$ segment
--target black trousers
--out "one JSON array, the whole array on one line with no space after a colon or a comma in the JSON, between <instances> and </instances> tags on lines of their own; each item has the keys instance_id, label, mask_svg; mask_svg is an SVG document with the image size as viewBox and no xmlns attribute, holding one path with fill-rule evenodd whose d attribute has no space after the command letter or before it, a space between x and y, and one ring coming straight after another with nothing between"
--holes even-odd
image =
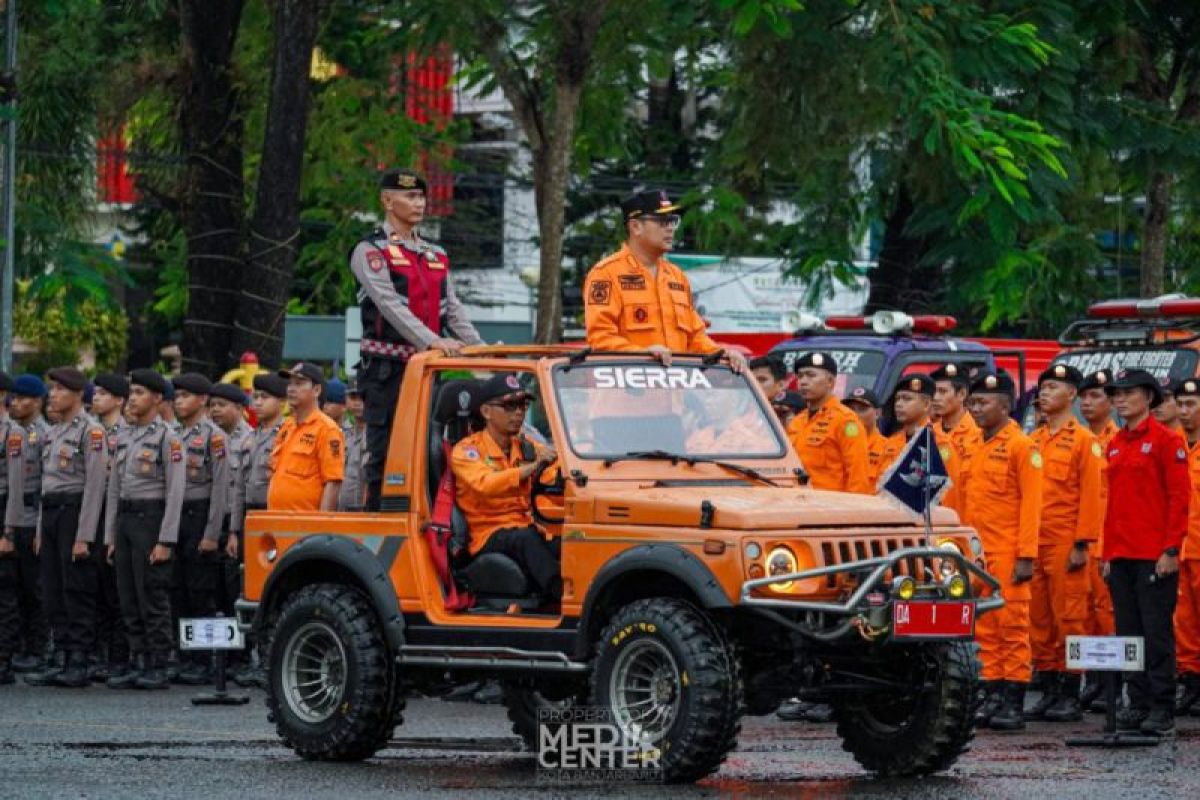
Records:
<instances>
[{"instance_id":1,"label":"black trousers","mask_svg":"<svg viewBox=\"0 0 1200 800\"><path fill-rule=\"evenodd\" d=\"M34 551L34 541L36 537L36 527L16 527L14 533L15 552L13 556L16 583L14 590L20 618L18 635L20 643L16 652L30 655L41 656L45 653L49 632L43 606L39 557Z\"/></svg>"},{"instance_id":2,"label":"black trousers","mask_svg":"<svg viewBox=\"0 0 1200 800\"><path fill-rule=\"evenodd\" d=\"M241 564L244 558L244 545L240 536L238 542L238 552L236 557L229 557L226 553L229 535L230 516L226 515L222 528L223 532L218 547L219 557L218 578L217 607L225 616L230 617L234 614L234 605L241 593Z\"/></svg>"},{"instance_id":3,"label":"black trousers","mask_svg":"<svg viewBox=\"0 0 1200 800\"><path fill-rule=\"evenodd\" d=\"M1173 620L1178 588L1178 573L1162 578L1155 574L1155 561L1144 560L1117 559L1110 562L1109 587L1115 614L1117 636L1139 636L1144 637L1145 671L1127 675L1127 684L1131 707L1139 709L1159 708L1173 710L1176 690L1176 656Z\"/></svg>"},{"instance_id":4,"label":"black trousers","mask_svg":"<svg viewBox=\"0 0 1200 800\"><path fill-rule=\"evenodd\" d=\"M13 656L19 654L21 642L21 620L18 596L18 561L16 553L0 556L0 668L6 666Z\"/></svg>"},{"instance_id":5,"label":"black trousers","mask_svg":"<svg viewBox=\"0 0 1200 800\"><path fill-rule=\"evenodd\" d=\"M157 544L165 506L161 503L155 508L149 506L137 511L121 511L117 515L115 565L119 598L130 650L134 653L159 653L166 657L173 645L170 593L174 555L171 561L153 565L149 561L150 553Z\"/></svg>"},{"instance_id":6,"label":"black trousers","mask_svg":"<svg viewBox=\"0 0 1200 800\"><path fill-rule=\"evenodd\" d=\"M78 531L80 509L79 504L49 505L44 502L41 513L41 548L39 553L44 604L56 650L90 653L95 641L96 610L95 597L98 590L98 568L92 552L87 558L75 560L72 553ZM96 549L96 544L92 543L89 548Z\"/></svg>"},{"instance_id":7,"label":"black trousers","mask_svg":"<svg viewBox=\"0 0 1200 800\"><path fill-rule=\"evenodd\" d=\"M93 554L96 564L98 583L96 598L96 642L98 655L106 658L109 664L122 664L128 661L129 649L119 597L115 564L110 564L107 557L107 545L96 544Z\"/></svg>"},{"instance_id":8,"label":"black trousers","mask_svg":"<svg viewBox=\"0 0 1200 800\"><path fill-rule=\"evenodd\" d=\"M184 504L174 556L174 572L172 588L172 613L175 633L178 633L178 619L212 617L216 615L218 599L218 581L220 570L220 549L202 554L199 549L207 522L209 505L207 501L189 501ZM195 651L190 651L187 655L190 659Z\"/></svg>"},{"instance_id":9,"label":"black trousers","mask_svg":"<svg viewBox=\"0 0 1200 800\"><path fill-rule=\"evenodd\" d=\"M406 363L399 361L374 357L364 357L358 375L359 386L364 400L364 413L366 424L366 447L368 455L363 471L363 481L367 488L366 501L366 511L379 511L384 469L392 424Z\"/></svg>"},{"instance_id":10,"label":"black trousers","mask_svg":"<svg viewBox=\"0 0 1200 800\"><path fill-rule=\"evenodd\" d=\"M534 526L496 530L487 540L479 555L487 553L500 553L516 561L531 580L541 595L551 597L561 597L562 591L561 568L561 541L556 537L549 541Z\"/></svg>"}]
</instances>

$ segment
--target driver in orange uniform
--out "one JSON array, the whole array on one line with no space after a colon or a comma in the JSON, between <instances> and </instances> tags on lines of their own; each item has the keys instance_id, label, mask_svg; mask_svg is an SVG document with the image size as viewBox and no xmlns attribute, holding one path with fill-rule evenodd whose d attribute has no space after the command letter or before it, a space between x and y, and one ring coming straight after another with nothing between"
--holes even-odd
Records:
<instances>
[{"instance_id":1,"label":"driver in orange uniform","mask_svg":"<svg viewBox=\"0 0 1200 800\"><path fill-rule=\"evenodd\" d=\"M533 523L531 508L531 479L537 471L554 463L558 457L552 448L539 446L520 436L530 400L514 373L501 373L484 382L476 391L473 404L477 414L483 418L485 429L461 439L452 450L451 464L455 479L456 503L466 518L470 533L469 552L472 557L485 553L500 553L516 561L545 599L556 601L561 597L560 539L549 540Z\"/></svg>"}]
</instances>

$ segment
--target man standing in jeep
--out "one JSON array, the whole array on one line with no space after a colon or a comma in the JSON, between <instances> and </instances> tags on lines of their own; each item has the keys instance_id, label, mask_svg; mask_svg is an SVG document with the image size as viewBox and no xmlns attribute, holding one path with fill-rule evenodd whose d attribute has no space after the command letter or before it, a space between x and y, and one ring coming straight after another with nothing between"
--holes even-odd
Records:
<instances>
[{"instance_id":1,"label":"man standing in jeep","mask_svg":"<svg viewBox=\"0 0 1200 800\"><path fill-rule=\"evenodd\" d=\"M465 344L483 343L467 316L449 281L449 259L443 250L420 237L415 230L425 218L427 183L417 174L404 170L392 170L381 176L380 197L385 214L385 223L358 243L350 256L350 267L358 283L362 317L361 366L357 377L365 402L367 459L362 477L367 489L366 504L368 510L379 511L384 460L405 364L413 353L434 348L453 354Z\"/></svg>"},{"instance_id":2,"label":"man standing in jeep","mask_svg":"<svg viewBox=\"0 0 1200 800\"><path fill-rule=\"evenodd\" d=\"M561 597L562 587L558 538L551 541L532 523L530 488L531 477L542 467L554 463L558 456L552 448L538 447L520 436L529 402L529 395L523 391L515 373L503 373L492 377L476 390L473 406L485 422L485 429L462 439L453 449L451 461L455 479L456 501L467 520L470 533L469 552L472 557L489 552L499 553L514 559L532 580L542 597L555 602Z\"/></svg>"}]
</instances>

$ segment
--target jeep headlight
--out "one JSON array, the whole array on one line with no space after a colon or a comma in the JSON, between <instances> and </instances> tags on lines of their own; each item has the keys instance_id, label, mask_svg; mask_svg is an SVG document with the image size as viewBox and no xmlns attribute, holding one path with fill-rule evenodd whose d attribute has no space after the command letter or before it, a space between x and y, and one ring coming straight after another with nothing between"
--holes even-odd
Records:
<instances>
[{"instance_id":1,"label":"jeep headlight","mask_svg":"<svg viewBox=\"0 0 1200 800\"><path fill-rule=\"evenodd\" d=\"M767 572L768 576L784 575L793 574L799 571L799 563L794 553L788 548L784 546L776 546L769 554L767 560ZM786 592L793 586L793 581L789 580L770 584L769 588L776 592Z\"/></svg>"},{"instance_id":2,"label":"jeep headlight","mask_svg":"<svg viewBox=\"0 0 1200 800\"><path fill-rule=\"evenodd\" d=\"M958 573L957 561L953 559L939 559L938 570L942 578L947 578L950 576ZM958 544L952 539L946 538L938 541L938 548L959 555L963 555L962 551Z\"/></svg>"}]
</instances>

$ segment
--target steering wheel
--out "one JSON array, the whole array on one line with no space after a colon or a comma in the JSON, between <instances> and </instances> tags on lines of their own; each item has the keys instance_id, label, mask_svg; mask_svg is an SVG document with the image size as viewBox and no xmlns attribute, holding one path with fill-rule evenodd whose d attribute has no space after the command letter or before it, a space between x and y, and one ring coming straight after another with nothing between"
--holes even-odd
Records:
<instances>
[{"instance_id":1,"label":"steering wheel","mask_svg":"<svg viewBox=\"0 0 1200 800\"><path fill-rule=\"evenodd\" d=\"M554 464L553 462L540 465L531 476L530 501L531 515L535 521L543 525L560 525L565 521L565 517L556 518L548 516L541 511L538 504L538 499L542 496L563 497L565 488L565 480L560 471L556 480L549 484L543 484L541 478Z\"/></svg>"}]
</instances>

